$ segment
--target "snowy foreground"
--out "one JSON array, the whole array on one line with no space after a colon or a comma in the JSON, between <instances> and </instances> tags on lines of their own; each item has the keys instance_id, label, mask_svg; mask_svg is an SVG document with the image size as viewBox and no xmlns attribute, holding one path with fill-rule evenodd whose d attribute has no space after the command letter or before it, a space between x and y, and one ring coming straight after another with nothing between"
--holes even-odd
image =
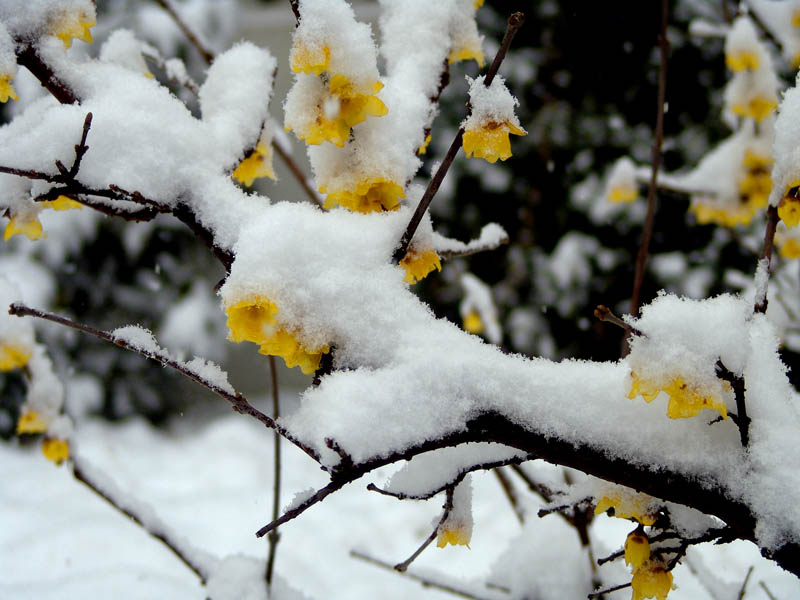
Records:
<instances>
[{"instance_id":1,"label":"snowy foreground","mask_svg":"<svg viewBox=\"0 0 800 600\"><path fill-rule=\"evenodd\" d=\"M57 468L43 458L36 443L28 447L0 444L3 484L0 495L0 599L144 598L203 599L207 595L196 579L169 551L74 480L65 467ZM119 488L152 506L158 516L200 549L220 557L240 553L263 561L267 551L266 541L255 539L254 532L270 519L272 485L272 438L262 426L240 415L226 415L200 426L187 416L166 433L137 420L113 427L101 422L87 422L76 427L77 452L114 479ZM401 502L364 490L370 480L379 484L396 468L388 467L353 484L283 527L275 570L280 580L273 597L280 599L317 598L356 599L455 598L349 556L354 548L391 563L405 559L430 532L441 511L441 495L428 502ZM410 573L422 573L488 599L519 597L522 590L562 590L564 599L581 596L566 574L586 572L587 564L574 565L578 537L558 516L535 518L536 506L529 500L525 536L492 474L478 472L473 478L475 527L470 550L462 547L429 548L410 569ZM669 599L736 599L747 569L754 564L745 599L769 598L759 583L764 581L776 599L800 598L800 581L759 556L755 545L739 542L723 548L693 547L675 575L678 586ZM284 503L309 486L322 486L328 479L309 458L286 443L284 455ZM622 540L630 527L628 522L603 516L596 519L592 536L596 557L617 550L602 540ZM515 589L513 595L487 589L476 581L491 573L487 579ZM605 575L625 582L629 575L619 563L604 565ZM608 598L630 598L630 590L621 590ZM547 540L548 549L537 547L537 539ZM704 585L692 574L703 573ZM286 582L302 594L285 589Z\"/></svg>"}]
</instances>

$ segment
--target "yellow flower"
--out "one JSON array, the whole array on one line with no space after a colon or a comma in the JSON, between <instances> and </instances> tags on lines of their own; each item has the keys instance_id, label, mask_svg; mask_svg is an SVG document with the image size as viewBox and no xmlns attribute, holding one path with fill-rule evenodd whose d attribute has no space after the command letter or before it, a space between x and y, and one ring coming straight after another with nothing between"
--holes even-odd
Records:
<instances>
[{"instance_id":1,"label":"yellow flower","mask_svg":"<svg viewBox=\"0 0 800 600\"><path fill-rule=\"evenodd\" d=\"M658 600L666 600L668 594L672 588L673 577L671 572L666 571L663 565L650 562L641 568L635 570L631 583L633 592L632 600L642 600L650 598L655 598Z\"/></svg>"},{"instance_id":2,"label":"yellow flower","mask_svg":"<svg viewBox=\"0 0 800 600\"><path fill-rule=\"evenodd\" d=\"M695 203L690 206L690 210L696 217L698 224L706 224L713 223L727 227L734 227L740 224L745 225L750 223L755 212L755 204L743 204L730 206L714 204Z\"/></svg>"},{"instance_id":3,"label":"yellow flower","mask_svg":"<svg viewBox=\"0 0 800 600\"><path fill-rule=\"evenodd\" d=\"M442 548L449 544L454 545L465 545L468 549L471 536L471 532L466 529L468 528L461 526L463 527L445 527L439 530L437 538L437 547Z\"/></svg>"},{"instance_id":4,"label":"yellow flower","mask_svg":"<svg viewBox=\"0 0 800 600\"><path fill-rule=\"evenodd\" d=\"M0 102L5 103L10 98L14 100L19 100L12 82L12 75L0 75Z\"/></svg>"},{"instance_id":5,"label":"yellow flower","mask_svg":"<svg viewBox=\"0 0 800 600\"><path fill-rule=\"evenodd\" d=\"M13 236L19 234L23 234L33 241L46 237L46 234L42 231L42 226L36 215L24 215L26 216L15 215L10 218L10 222L6 226L3 237L4 241L8 241Z\"/></svg>"},{"instance_id":6,"label":"yellow flower","mask_svg":"<svg viewBox=\"0 0 800 600\"><path fill-rule=\"evenodd\" d=\"M26 434L37 434L47 432L48 424L38 412L29 409L22 412L17 423L16 430L17 435Z\"/></svg>"},{"instance_id":7,"label":"yellow flower","mask_svg":"<svg viewBox=\"0 0 800 600\"><path fill-rule=\"evenodd\" d=\"M47 459L58 465L69 458L69 446L67 441L54 438L46 438L43 440L42 447L42 452Z\"/></svg>"},{"instance_id":8,"label":"yellow flower","mask_svg":"<svg viewBox=\"0 0 800 600\"><path fill-rule=\"evenodd\" d=\"M325 202L325 208L332 208L338 205L355 212L364 213L377 212L383 210L395 210L399 205L399 199L405 196L402 187L398 184L388 179L380 177L371 177L359 180L354 191L342 190L331 192L327 195ZM328 193L326 187L322 187L318 190L322 193Z\"/></svg>"},{"instance_id":9,"label":"yellow flower","mask_svg":"<svg viewBox=\"0 0 800 600\"><path fill-rule=\"evenodd\" d=\"M300 366L303 373L312 374L318 369L322 354L329 352L328 346L309 350L290 332L278 325L275 316L278 312L278 308L274 303L263 297L257 296L251 299L244 300L226 308L227 324L230 331L229 339L237 343L248 341L260 345L259 353L283 357L288 367Z\"/></svg>"},{"instance_id":10,"label":"yellow flower","mask_svg":"<svg viewBox=\"0 0 800 600\"><path fill-rule=\"evenodd\" d=\"M795 9L792 14L791 25L794 27L800 27L800 10Z\"/></svg>"},{"instance_id":11,"label":"yellow flower","mask_svg":"<svg viewBox=\"0 0 800 600\"><path fill-rule=\"evenodd\" d=\"M318 75L329 69L330 57L330 48L327 46L318 46L310 47L303 44L294 44L290 52L290 60L292 71L296 73L304 73Z\"/></svg>"},{"instance_id":12,"label":"yellow flower","mask_svg":"<svg viewBox=\"0 0 800 600\"><path fill-rule=\"evenodd\" d=\"M479 314L475 311L473 311L464 317L463 322L463 328L468 332L474 334L481 334L484 330L484 325Z\"/></svg>"},{"instance_id":13,"label":"yellow flower","mask_svg":"<svg viewBox=\"0 0 800 600\"><path fill-rule=\"evenodd\" d=\"M357 124L363 122L369 116L385 116L388 112L387 106L375 95L383 88L383 83L377 82L372 86L372 93L359 93L344 75L334 75L329 82L329 94L318 104L316 119L301 130L296 131L298 138L310 145L316 145L329 141L342 148L349 137L351 128ZM287 130L292 130L291 125Z\"/></svg>"},{"instance_id":14,"label":"yellow flower","mask_svg":"<svg viewBox=\"0 0 800 600\"><path fill-rule=\"evenodd\" d=\"M772 99L756 96L750 100L747 104L735 104L731 106L731 111L736 115L745 118L752 118L759 123L777 108L778 102Z\"/></svg>"},{"instance_id":15,"label":"yellow flower","mask_svg":"<svg viewBox=\"0 0 800 600\"><path fill-rule=\"evenodd\" d=\"M510 145L509 134L524 136L527 132L508 121L502 123L486 121L477 129L467 129L463 136L463 148L468 157L483 158L493 164L498 158L504 161L512 155Z\"/></svg>"},{"instance_id":16,"label":"yellow flower","mask_svg":"<svg viewBox=\"0 0 800 600\"><path fill-rule=\"evenodd\" d=\"M779 248L779 254L783 257L789 259L795 259L800 258L800 241L793 239L788 239L782 243Z\"/></svg>"},{"instance_id":17,"label":"yellow flower","mask_svg":"<svg viewBox=\"0 0 800 600\"><path fill-rule=\"evenodd\" d=\"M648 513L650 501L649 497L643 494L632 494L624 498L620 494L609 496L603 496L598 502L595 509L595 516L614 508L614 516L618 518L633 519L646 526L654 525L656 519L656 515Z\"/></svg>"},{"instance_id":18,"label":"yellow flower","mask_svg":"<svg viewBox=\"0 0 800 600\"><path fill-rule=\"evenodd\" d=\"M59 211L74 209L79 209L84 208L82 204L64 195L59 195L55 200L49 201L45 201L41 203L44 207Z\"/></svg>"},{"instance_id":19,"label":"yellow flower","mask_svg":"<svg viewBox=\"0 0 800 600\"><path fill-rule=\"evenodd\" d=\"M430 134L428 134L425 139L422 145L418 148L417 153L421 155L427 154L427 150L428 146L432 139Z\"/></svg>"},{"instance_id":20,"label":"yellow flower","mask_svg":"<svg viewBox=\"0 0 800 600\"><path fill-rule=\"evenodd\" d=\"M276 179L272 164L272 148L259 143L254 151L249 154L236 168L232 174L235 179L248 187L252 186L253 182L256 178L267 177L274 180Z\"/></svg>"},{"instance_id":21,"label":"yellow flower","mask_svg":"<svg viewBox=\"0 0 800 600\"><path fill-rule=\"evenodd\" d=\"M423 278L435 269L441 272L441 263L438 255L434 250L430 250L420 253L409 250L404 258L400 261L400 265L404 268L406 272L405 281L412 285Z\"/></svg>"},{"instance_id":22,"label":"yellow flower","mask_svg":"<svg viewBox=\"0 0 800 600\"><path fill-rule=\"evenodd\" d=\"M800 221L800 179L792 182L787 188L787 190L778 207L778 214L781 220L785 223L788 228L794 228Z\"/></svg>"},{"instance_id":23,"label":"yellow flower","mask_svg":"<svg viewBox=\"0 0 800 600\"><path fill-rule=\"evenodd\" d=\"M484 4L484 0L474 0L474 9L476 10L480 8Z\"/></svg>"},{"instance_id":24,"label":"yellow flower","mask_svg":"<svg viewBox=\"0 0 800 600\"><path fill-rule=\"evenodd\" d=\"M634 570L639 569L643 564L649 560L650 556L650 546L648 537L643 530L638 528L627 536L624 546L624 551L625 563L632 566Z\"/></svg>"},{"instance_id":25,"label":"yellow flower","mask_svg":"<svg viewBox=\"0 0 800 600\"><path fill-rule=\"evenodd\" d=\"M9 371L21 368L25 366L29 360L32 354L28 348L10 342L8 343L0 343L0 371Z\"/></svg>"},{"instance_id":26,"label":"yellow flower","mask_svg":"<svg viewBox=\"0 0 800 600\"><path fill-rule=\"evenodd\" d=\"M675 377L665 385L656 384L639 378L636 374L632 373L632 385L628 398L633 399L641 395L647 403L655 399L661 391L665 392L669 397L667 416L673 419L694 417L704 409L717 410L723 419L727 418L727 409L724 401L703 393L696 387L687 385L680 376Z\"/></svg>"},{"instance_id":27,"label":"yellow flower","mask_svg":"<svg viewBox=\"0 0 800 600\"><path fill-rule=\"evenodd\" d=\"M480 46L475 47L471 46L461 46L452 48L448 58L448 63L450 64L466 60L474 59L478 64L480 68L483 68L485 63L485 58Z\"/></svg>"},{"instance_id":28,"label":"yellow flower","mask_svg":"<svg viewBox=\"0 0 800 600\"><path fill-rule=\"evenodd\" d=\"M91 44L93 40L91 35L90 28L96 25L96 18L94 14L88 14L84 11L78 11L69 13L52 28L51 33L60 39L66 48L70 48L72 44L72 39L78 39Z\"/></svg>"},{"instance_id":29,"label":"yellow flower","mask_svg":"<svg viewBox=\"0 0 800 600\"><path fill-rule=\"evenodd\" d=\"M634 201L638 198L638 188L635 186L612 186L608 192L608 200L613 203L630 203Z\"/></svg>"},{"instance_id":30,"label":"yellow flower","mask_svg":"<svg viewBox=\"0 0 800 600\"><path fill-rule=\"evenodd\" d=\"M727 53L725 58L726 66L735 72L739 72L748 69L755 71L759 65L759 58L755 53L746 51Z\"/></svg>"}]
</instances>

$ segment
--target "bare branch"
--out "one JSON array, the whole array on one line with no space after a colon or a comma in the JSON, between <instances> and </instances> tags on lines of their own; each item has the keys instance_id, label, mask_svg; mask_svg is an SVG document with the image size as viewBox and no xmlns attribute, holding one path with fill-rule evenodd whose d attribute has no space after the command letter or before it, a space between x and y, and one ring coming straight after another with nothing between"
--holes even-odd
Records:
<instances>
[{"instance_id":1,"label":"bare branch","mask_svg":"<svg viewBox=\"0 0 800 600\"><path fill-rule=\"evenodd\" d=\"M416 231L433 198L437 192L453 161L461 146L464 133L463 127L459 129L441 164L430 181L392 257L392 262L397 265L406 254ZM511 15L508 19L506 31L498 51L485 77L484 82L486 86L490 85L504 58L516 33L524 22L524 13L518 12Z\"/></svg>"},{"instance_id":2,"label":"bare branch","mask_svg":"<svg viewBox=\"0 0 800 600\"><path fill-rule=\"evenodd\" d=\"M745 596L747 586L754 569L754 567L750 566L737 596L737 600L743 600Z\"/></svg>"},{"instance_id":3,"label":"bare branch","mask_svg":"<svg viewBox=\"0 0 800 600\"><path fill-rule=\"evenodd\" d=\"M396 570L394 566L378 559L353 549L349 554L353 557L363 561L394 572L413 580L418 581L425 587L429 587L437 589L465 598L472 600L486 600L467 591L458 589L448 584L437 582L429 578L405 571L400 572ZM508 589L495 586L495 588L508 593Z\"/></svg>"},{"instance_id":4,"label":"bare branch","mask_svg":"<svg viewBox=\"0 0 800 600\"><path fill-rule=\"evenodd\" d=\"M345 478L338 478L319 490L314 494L288 511L278 518L267 524L256 532L256 537L262 537L279 526L289 521L294 519L311 507L322 501L330 494L337 491L354 480L353 479Z\"/></svg>"},{"instance_id":5,"label":"bare branch","mask_svg":"<svg viewBox=\"0 0 800 600\"><path fill-rule=\"evenodd\" d=\"M498 467L493 470L494 473L513 511L520 523L524 523L524 514L519 504L515 489L512 483L506 474Z\"/></svg>"},{"instance_id":6,"label":"bare branch","mask_svg":"<svg viewBox=\"0 0 800 600\"><path fill-rule=\"evenodd\" d=\"M653 229L654 221L658 175L661 159L661 148L663 144L667 62L669 49L669 43L667 38L668 0L662 0L661 6L662 10L661 30L658 41L660 50L660 60L657 101L657 114L655 130L655 141L652 148L651 176L648 193L648 206L639 250L637 255L630 311L631 315L637 316L639 312L641 288L644 280L645 269L649 255L649 247Z\"/></svg>"},{"instance_id":7,"label":"bare branch","mask_svg":"<svg viewBox=\"0 0 800 600\"><path fill-rule=\"evenodd\" d=\"M405 572L413 561L429 546L438 535L440 528L444 525L453 507L454 485L446 489L446 495L441 518L432 532L423 542L419 547L409 558L402 562L395 565L394 569L400 572Z\"/></svg>"},{"instance_id":8,"label":"bare branch","mask_svg":"<svg viewBox=\"0 0 800 600\"><path fill-rule=\"evenodd\" d=\"M175 23L181 30L188 40L200 54L207 64L211 64L214 59L214 53L205 46L199 35L190 28L178 13L171 0L153 0L160 6L170 15Z\"/></svg>"},{"instance_id":9,"label":"bare branch","mask_svg":"<svg viewBox=\"0 0 800 600\"><path fill-rule=\"evenodd\" d=\"M766 265L767 273L769 273L773 251L775 235L779 218L776 206L769 206L767 210L767 225L759 263L762 259L767 261ZM763 297L759 303L758 301L754 307L754 313L766 314L768 303L766 289L763 289Z\"/></svg>"},{"instance_id":10,"label":"bare branch","mask_svg":"<svg viewBox=\"0 0 800 600\"><path fill-rule=\"evenodd\" d=\"M107 331L99 330L89 326L46 311L35 309L19 303L15 303L10 306L9 314L20 317L31 316L52 322L84 332L104 341L134 352L156 361L163 365L171 368L203 386L232 404L233 409L237 412L248 415L258 420L267 427L276 431L318 462L320 458L313 450L300 442L273 419L252 406L241 394L229 392L188 367L183 363L175 360L166 353L161 351L152 351L136 347Z\"/></svg>"},{"instance_id":11,"label":"bare branch","mask_svg":"<svg viewBox=\"0 0 800 600\"><path fill-rule=\"evenodd\" d=\"M632 584L629 581L628 583L622 584L595 592L588 594L587 598L591 599L595 598L599 598L609 593L631 587Z\"/></svg>"},{"instance_id":12,"label":"bare branch","mask_svg":"<svg viewBox=\"0 0 800 600\"><path fill-rule=\"evenodd\" d=\"M273 464L274 476L272 521L279 517L281 485L281 439L278 431L273 431L273 448L274 460ZM280 535L276 527L268 536L269 549L265 575L267 586L271 586L275 558ZM276 358L270 354L269 362L273 407L273 419L277 420L280 415L280 408Z\"/></svg>"}]
</instances>

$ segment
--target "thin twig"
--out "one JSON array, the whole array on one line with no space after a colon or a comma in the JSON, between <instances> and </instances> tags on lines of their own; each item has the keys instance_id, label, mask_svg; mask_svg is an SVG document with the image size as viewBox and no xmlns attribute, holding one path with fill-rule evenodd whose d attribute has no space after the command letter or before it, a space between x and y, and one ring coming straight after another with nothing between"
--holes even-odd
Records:
<instances>
[{"instance_id":1,"label":"thin twig","mask_svg":"<svg viewBox=\"0 0 800 600\"><path fill-rule=\"evenodd\" d=\"M749 427L751 420L747 414L745 398L745 381L742 376L738 376L731 372L719 359L715 366L716 371L720 378L728 382L733 389L737 408L737 413L735 421L740 431L740 438L743 449L749 447Z\"/></svg>"},{"instance_id":2,"label":"thin twig","mask_svg":"<svg viewBox=\"0 0 800 600\"><path fill-rule=\"evenodd\" d=\"M334 480L311 496L279 517L258 530L255 535L260 538L267 534L274 529L287 522L296 518L310 507L315 505L322 501L330 494L337 491L353 480L346 478L339 478Z\"/></svg>"},{"instance_id":3,"label":"thin twig","mask_svg":"<svg viewBox=\"0 0 800 600\"><path fill-rule=\"evenodd\" d=\"M181 551L173 541L164 533L151 530L148 526L144 524L142 518L130 509L119 505L112 497L101 490L101 486L95 484L92 480L81 467L77 458L73 456L72 463L73 468L72 471L75 478L118 511L133 521L151 536L161 542L200 579L201 583L205 584L207 576L198 565L194 564L188 555Z\"/></svg>"},{"instance_id":4,"label":"thin twig","mask_svg":"<svg viewBox=\"0 0 800 600\"><path fill-rule=\"evenodd\" d=\"M604 305L598 305L594 311L594 315L598 320L610 323L624 329L628 335L632 334L634 335L641 336L645 335L641 331L627 323L612 312L611 309Z\"/></svg>"},{"instance_id":5,"label":"thin twig","mask_svg":"<svg viewBox=\"0 0 800 600\"><path fill-rule=\"evenodd\" d=\"M402 576L419 582L425 587L429 587L437 589L465 598L472 600L485 600L467 591L456 588L451 585L438 582L433 580L407 571L399 572ZM351 550L350 556L385 569L398 573L394 566L390 564L356 550ZM496 586L493 588L504 592L509 593L509 589Z\"/></svg>"},{"instance_id":6,"label":"thin twig","mask_svg":"<svg viewBox=\"0 0 800 600\"><path fill-rule=\"evenodd\" d=\"M475 471L496 469L508 465L515 466L522 462L534 459L535 457L531 455L525 455L525 456L473 464L461 471L452 479L436 487L419 494L410 494L402 492L395 492L382 489L372 483L368 484L367 489L384 495L396 498L400 500L427 500L451 487L455 487L469 474ZM326 440L326 443L331 443L333 440Z\"/></svg>"},{"instance_id":7,"label":"thin twig","mask_svg":"<svg viewBox=\"0 0 800 600\"><path fill-rule=\"evenodd\" d=\"M394 570L401 572L405 572L413 561L429 546L438 535L441 527L444 525L453 507L454 487L449 487L446 491L446 495L441 518L432 532L409 558L402 562L395 565Z\"/></svg>"},{"instance_id":8,"label":"thin twig","mask_svg":"<svg viewBox=\"0 0 800 600\"><path fill-rule=\"evenodd\" d=\"M102 340L157 361L163 365L171 368L203 386L232 404L233 409L237 412L251 416L278 433L319 462L319 457L313 450L299 441L273 419L252 406L241 394L230 392L189 368L185 364L175 360L162 350L156 351L137 347L110 332L97 329L92 327L49 312L29 307L20 303L13 303L9 309L9 314L20 317L31 316L52 322L84 332Z\"/></svg>"},{"instance_id":9,"label":"thin twig","mask_svg":"<svg viewBox=\"0 0 800 600\"><path fill-rule=\"evenodd\" d=\"M520 523L524 523L524 515L519 503L514 486L499 466L498 468L492 469L513 511Z\"/></svg>"},{"instance_id":10,"label":"thin twig","mask_svg":"<svg viewBox=\"0 0 800 600\"><path fill-rule=\"evenodd\" d=\"M274 452L274 461L273 465L274 475L272 521L276 520L279 516L281 485L281 438L277 431L273 431ZM273 404L273 420L277 420L280 415L280 408L276 358L270 354L269 363ZM269 548L265 576L268 588L271 584L275 558L280 535L276 527L268 536Z\"/></svg>"},{"instance_id":11,"label":"thin twig","mask_svg":"<svg viewBox=\"0 0 800 600\"><path fill-rule=\"evenodd\" d=\"M770 268L774 245L774 239L779 218L776 206L769 206L767 210L767 225L763 244L759 262L766 260L766 269L768 275ZM754 312L762 314L766 313L768 302L765 288L763 291L763 298L754 305Z\"/></svg>"},{"instance_id":12,"label":"thin twig","mask_svg":"<svg viewBox=\"0 0 800 600\"><path fill-rule=\"evenodd\" d=\"M771 592L764 581L763 580L759 582L760 587L765 591L770 600L777 600L776 598Z\"/></svg>"},{"instance_id":13,"label":"thin twig","mask_svg":"<svg viewBox=\"0 0 800 600\"><path fill-rule=\"evenodd\" d=\"M74 104L79 103L79 99L75 93L71 90L67 84L59 79L47 63L40 57L36 48L32 45L22 40L16 39L16 55L18 64L28 69L53 96L62 104Z\"/></svg>"},{"instance_id":14,"label":"thin twig","mask_svg":"<svg viewBox=\"0 0 800 600\"><path fill-rule=\"evenodd\" d=\"M464 130L460 127L457 133L437 171L431 179L392 257L392 262L398 265L406 254L416 231L433 198L437 192L453 161L461 146ZM518 12L513 14L508 18L506 31L498 51L484 79L484 84L489 87L505 56L516 33L524 22L524 13Z\"/></svg>"},{"instance_id":15,"label":"thin twig","mask_svg":"<svg viewBox=\"0 0 800 600\"><path fill-rule=\"evenodd\" d=\"M324 208L324 201L321 197L311 185L308 179L292 156L284 150L277 140L273 139L272 146L278 156L282 159L293 175L300 186L312 201L317 204L320 208Z\"/></svg>"},{"instance_id":16,"label":"thin twig","mask_svg":"<svg viewBox=\"0 0 800 600\"><path fill-rule=\"evenodd\" d=\"M737 600L743 600L745 596L748 583L754 569L754 566L750 566L737 596Z\"/></svg>"},{"instance_id":17,"label":"thin twig","mask_svg":"<svg viewBox=\"0 0 800 600\"><path fill-rule=\"evenodd\" d=\"M658 40L660 51L660 59L657 101L657 114L655 132L655 141L652 148L652 157L651 174L648 192L648 205L642 235L641 243L637 255L631 303L630 314L637 317L639 312L641 289L644 279L645 269L649 255L650 240L653 232L658 175L661 159L661 151L664 133L664 111L666 87L667 60L669 49L667 34L668 4L667 0L661 0L662 16L660 35Z\"/></svg>"},{"instance_id":18,"label":"thin twig","mask_svg":"<svg viewBox=\"0 0 800 600\"><path fill-rule=\"evenodd\" d=\"M214 59L214 53L206 47L200 36L193 31L180 16L177 12L171 0L153 0L159 5L170 15L175 23L181 30L191 44L195 47L207 64L211 64Z\"/></svg>"},{"instance_id":19,"label":"thin twig","mask_svg":"<svg viewBox=\"0 0 800 600\"><path fill-rule=\"evenodd\" d=\"M631 587L631 582L627 582L629 583L622 584L596 592L588 594L587 598L592 599L601 597L606 594L626 588Z\"/></svg>"}]
</instances>

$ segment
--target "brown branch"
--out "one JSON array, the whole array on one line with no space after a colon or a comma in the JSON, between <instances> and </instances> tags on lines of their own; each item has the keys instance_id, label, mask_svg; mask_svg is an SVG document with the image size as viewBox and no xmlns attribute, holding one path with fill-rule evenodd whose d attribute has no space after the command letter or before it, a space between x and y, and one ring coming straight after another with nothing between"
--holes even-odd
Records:
<instances>
[{"instance_id":1,"label":"brown branch","mask_svg":"<svg viewBox=\"0 0 800 600\"><path fill-rule=\"evenodd\" d=\"M779 219L776 206L769 206L767 210L767 225L759 263L760 265L762 260L766 260L767 275L770 269L774 245L774 239ZM766 291L766 286L763 292L763 298L757 299L753 312L762 314L766 313L768 303Z\"/></svg>"},{"instance_id":2,"label":"brown branch","mask_svg":"<svg viewBox=\"0 0 800 600\"><path fill-rule=\"evenodd\" d=\"M737 596L737 600L744 600L745 595L746 591L747 585L753 572L754 568L753 566L750 566Z\"/></svg>"},{"instance_id":3,"label":"brown branch","mask_svg":"<svg viewBox=\"0 0 800 600\"><path fill-rule=\"evenodd\" d=\"M299 7L299 0L289 0L292 11L295 16L296 21L296 25L299 25L301 18Z\"/></svg>"},{"instance_id":4,"label":"brown branch","mask_svg":"<svg viewBox=\"0 0 800 600\"><path fill-rule=\"evenodd\" d=\"M660 50L660 61L658 82L657 107L657 113L655 131L655 141L652 148L652 157L651 174L648 193L648 204L640 247L637 255L630 311L631 315L638 316L639 312L641 288L643 283L646 265L648 260L650 240L653 232L658 174L660 165L664 131L664 111L666 87L667 60L669 49L669 44L667 37L668 1L662 0L661 4L662 12L661 28L658 41Z\"/></svg>"},{"instance_id":5,"label":"brown branch","mask_svg":"<svg viewBox=\"0 0 800 600\"><path fill-rule=\"evenodd\" d=\"M601 321L610 323L624 329L626 331L626 335L634 335L641 336L645 335L641 331L625 322L625 321L614 314L611 309L604 305L598 305L593 313L596 318Z\"/></svg>"},{"instance_id":6,"label":"brown branch","mask_svg":"<svg viewBox=\"0 0 800 600\"><path fill-rule=\"evenodd\" d=\"M200 38L186 23L177 12L171 0L153 0L168 13L175 23L181 30L188 40L200 54L206 63L210 65L214 59L214 53L207 48Z\"/></svg>"},{"instance_id":7,"label":"brown branch","mask_svg":"<svg viewBox=\"0 0 800 600\"><path fill-rule=\"evenodd\" d=\"M392 256L392 264L399 264L407 252L416 231L433 198L437 192L453 161L461 146L464 130L460 127L457 133L437 171L431 179L399 243ZM484 84L489 87L504 58L517 31L524 22L524 13L518 12L513 14L508 18L506 31L498 51L484 79Z\"/></svg>"},{"instance_id":8,"label":"brown branch","mask_svg":"<svg viewBox=\"0 0 800 600\"><path fill-rule=\"evenodd\" d=\"M480 597L475 595L470 592L456 588L449 584L441 583L426 577L421 576L407 571L401 572L397 571L393 565L363 553L356 550L351 550L350 556L382 568L392 571L410 579L420 582L423 586L441 590L471 600L485 600ZM496 589L499 589L508 593L509 589L496 586L492 586Z\"/></svg>"},{"instance_id":9,"label":"brown branch","mask_svg":"<svg viewBox=\"0 0 800 600\"><path fill-rule=\"evenodd\" d=\"M591 599L595 598L599 598L609 593L631 587L631 582L627 582L629 583L622 584L595 592L588 594L587 598Z\"/></svg>"},{"instance_id":10,"label":"brown branch","mask_svg":"<svg viewBox=\"0 0 800 600\"><path fill-rule=\"evenodd\" d=\"M73 469L72 470L74 478L83 484L115 509L138 525L151 536L163 544L200 579L201 583L205 584L208 575L183 552L178 547L165 533L154 531L146 525L138 515L130 509L120 506L112 497L101 490L101 487L94 483L91 479L80 466L77 458L73 457L72 462Z\"/></svg>"},{"instance_id":11,"label":"brown branch","mask_svg":"<svg viewBox=\"0 0 800 600\"><path fill-rule=\"evenodd\" d=\"M272 521L276 520L279 516L281 485L281 438L278 432L274 430L273 435L274 460L273 464L274 476ZM277 420L280 415L280 408L276 358L270 354L269 362L273 407L273 420ZM268 540L269 548L265 576L268 588L271 584L275 558L280 535L277 528L269 533Z\"/></svg>"},{"instance_id":12,"label":"brown branch","mask_svg":"<svg viewBox=\"0 0 800 600\"><path fill-rule=\"evenodd\" d=\"M446 495L442 515L436 526L431 533L411 556L404 561L395 565L394 570L401 572L405 572L413 561L429 546L438 535L440 529L444 524L449 516L453 508L454 487L449 487L446 491Z\"/></svg>"},{"instance_id":13,"label":"brown branch","mask_svg":"<svg viewBox=\"0 0 800 600\"><path fill-rule=\"evenodd\" d=\"M69 86L58 78L50 67L39 55L35 47L29 43L16 40L16 55L18 64L28 69L53 96L62 104L74 104L79 103L79 99Z\"/></svg>"},{"instance_id":14,"label":"brown branch","mask_svg":"<svg viewBox=\"0 0 800 600\"><path fill-rule=\"evenodd\" d=\"M375 492L401 500L427 500L444 491L459 484L467 475L475 471L482 470L490 470L509 465L514 466L534 458L533 456L524 456L501 460L475 464L458 473L455 478L444 483L434 489L421 494L407 494L403 492L394 492L382 489L372 483L368 484L367 489Z\"/></svg>"},{"instance_id":15,"label":"brown branch","mask_svg":"<svg viewBox=\"0 0 800 600\"><path fill-rule=\"evenodd\" d=\"M278 156L282 159L293 175L300 186L305 192L311 200L321 208L324 206L324 201L311 185L308 179L292 156L283 149L277 141L273 138L272 146Z\"/></svg>"},{"instance_id":16,"label":"brown branch","mask_svg":"<svg viewBox=\"0 0 800 600\"><path fill-rule=\"evenodd\" d=\"M749 447L749 427L751 420L747 414L745 398L745 381L742 376L738 376L731 372L719 359L714 367L719 377L729 383L733 389L737 408L736 423L739 429L741 443L743 448Z\"/></svg>"},{"instance_id":17,"label":"brown branch","mask_svg":"<svg viewBox=\"0 0 800 600\"><path fill-rule=\"evenodd\" d=\"M8 310L9 314L20 317L30 316L49 321L84 332L97 338L151 359L173 369L210 390L214 393L231 403L233 410L239 413L246 414L258 420L267 427L274 430L314 459L319 463L319 458L316 452L295 438L292 434L273 419L252 406L241 394L229 392L200 374L192 370L182 363L175 360L163 351L155 351L136 347L110 332L97 329L92 327L49 312L32 308L20 303L13 303Z\"/></svg>"},{"instance_id":18,"label":"brown branch","mask_svg":"<svg viewBox=\"0 0 800 600\"><path fill-rule=\"evenodd\" d=\"M519 504L515 489L512 483L506 474L499 468L492 469L514 513L521 524L524 523L524 514Z\"/></svg>"},{"instance_id":19,"label":"brown branch","mask_svg":"<svg viewBox=\"0 0 800 600\"><path fill-rule=\"evenodd\" d=\"M764 590L770 600L777 600L776 598L771 592L764 581L763 580L759 582L760 587Z\"/></svg>"},{"instance_id":20,"label":"brown branch","mask_svg":"<svg viewBox=\"0 0 800 600\"><path fill-rule=\"evenodd\" d=\"M309 508L324 500L330 494L337 491L355 479L341 477L331 481L330 483L305 500L286 512L278 518L267 524L256 532L256 537L262 537L274 529L285 523L298 517Z\"/></svg>"}]
</instances>

